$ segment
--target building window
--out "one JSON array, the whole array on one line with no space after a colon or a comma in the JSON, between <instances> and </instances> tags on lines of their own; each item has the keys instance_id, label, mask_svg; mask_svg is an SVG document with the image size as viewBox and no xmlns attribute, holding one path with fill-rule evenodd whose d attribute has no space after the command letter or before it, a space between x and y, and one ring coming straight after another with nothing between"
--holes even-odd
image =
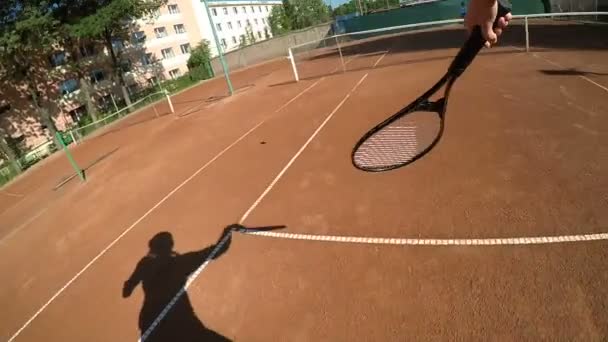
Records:
<instances>
[{"instance_id":1,"label":"building window","mask_svg":"<svg viewBox=\"0 0 608 342\"><path fill-rule=\"evenodd\" d=\"M254 6L251 6L251 9L252 13L255 13L255 9Z\"/></svg>"},{"instance_id":2,"label":"building window","mask_svg":"<svg viewBox=\"0 0 608 342\"><path fill-rule=\"evenodd\" d=\"M262 10L262 7L260 6L258 6L258 10L261 14Z\"/></svg>"},{"instance_id":3,"label":"building window","mask_svg":"<svg viewBox=\"0 0 608 342\"><path fill-rule=\"evenodd\" d=\"M240 29L242 26L241 21L239 20L237 20L237 25Z\"/></svg>"},{"instance_id":4,"label":"building window","mask_svg":"<svg viewBox=\"0 0 608 342\"><path fill-rule=\"evenodd\" d=\"M223 9L223 13L224 15L228 15L228 10L225 6Z\"/></svg>"},{"instance_id":5,"label":"building window","mask_svg":"<svg viewBox=\"0 0 608 342\"><path fill-rule=\"evenodd\" d=\"M225 49L227 48L227 44L225 39L223 37L221 40L221 46Z\"/></svg>"},{"instance_id":6,"label":"building window","mask_svg":"<svg viewBox=\"0 0 608 342\"><path fill-rule=\"evenodd\" d=\"M72 93L78 89L78 81L75 79L69 79L65 81L60 85L61 95L66 95Z\"/></svg>"},{"instance_id":7,"label":"building window","mask_svg":"<svg viewBox=\"0 0 608 342\"><path fill-rule=\"evenodd\" d=\"M82 118L86 116L87 114L86 106L85 105L81 105L81 106L73 110L69 111L69 113L68 113L73 122L75 123L79 122Z\"/></svg>"},{"instance_id":8,"label":"building window","mask_svg":"<svg viewBox=\"0 0 608 342\"><path fill-rule=\"evenodd\" d=\"M124 43L122 39L120 38L112 38L112 47L114 51L122 51L124 48Z\"/></svg>"},{"instance_id":9,"label":"building window","mask_svg":"<svg viewBox=\"0 0 608 342\"><path fill-rule=\"evenodd\" d=\"M190 53L191 47L189 43L184 44L180 45L180 47L182 54L185 54Z\"/></svg>"},{"instance_id":10,"label":"building window","mask_svg":"<svg viewBox=\"0 0 608 342\"><path fill-rule=\"evenodd\" d=\"M262 36L261 31L257 31L258 36L261 40Z\"/></svg>"},{"instance_id":11,"label":"building window","mask_svg":"<svg viewBox=\"0 0 608 342\"><path fill-rule=\"evenodd\" d=\"M262 18L263 25L264 24L266 24L265 18Z\"/></svg>"},{"instance_id":12,"label":"building window","mask_svg":"<svg viewBox=\"0 0 608 342\"><path fill-rule=\"evenodd\" d=\"M164 48L166 49L162 49L161 52L164 59L169 59L174 57L175 56L173 51L172 48Z\"/></svg>"},{"instance_id":13,"label":"building window","mask_svg":"<svg viewBox=\"0 0 608 342\"><path fill-rule=\"evenodd\" d=\"M91 43L87 44L85 44L81 46L80 46L79 50L82 57L87 57L94 56L96 53L95 45Z\"/></svg>"},{"instance_id":14,"label":"building window","mask_svg":"<svg viewBox=\"0 0 608 342\"><path fill-rule=\"evenodd\" d=\"M182 24L176 24L178 25L174 25L174 29L176 34L179 34L186 33L186 30L184 25Z\"/></svg>"},{"instance_id":15,"label":"building window","mask_svg":"<svg viewBox=\"0 0 608 342\"><path fill-rule=\"evenodd\" d=\"M170 14L176 14L180 13L180 12L179 8L177 4L170 4L172 5L168 5L168 9Z\"/></svg>"},{"instance_id":16,"label":"building window","mask_svg":"<svg viewBox=\"0 0 608 342\"><path fill-rule=\"evenodd\" d=\"M131 71L132 69L132 63L130 59L127 58L120 61L120 67L123 73L126 73Z\"/></svg>"},{"instance_id":17,"label":"building window","mask_svg":"<svg viewBox=\"0 0 608 342\"><path fill-rule=\"evenodd\" d=\"M174 69L169 71L169 74L172 79L175 79L181 76L181 73L179 69Z\"/></svg>"},{"instance_id":18,"label":"building window","mask_svg":"<svg viewBox=\"0 0 608 342\"><path fill-rule=\"evenodd\" d=\"M157 17L159 17L161 14L160 9L155 9L154 11L153 9L152 16Z\"/></svg>"},{"instance_id":19,"label":"building window","mask_svg":"<svg viewBox=\"0 0 608 342\"><path fill-rule=\"evenodd\" d=\"M217 16L217 10L214 8L212 8L212 12L213 16Z\"/></svg>"},{"instance_id":20,"label":"building window","mask_svg":"<svg viewBox=\"0 0 608 342\"><path fill-rule=\"evenodd\" d=\"M235 5L235 7L233 7L233 10L234 14L238 14L238 9Z\"/></svg>"},{"instance_id":21,"label":"building window","mask_svg":"<svg viewBox=\"0 0 608 342\"><path fill-rule=\"evenodd\" d=\"M255 25L258 25L258 21L256 17L254 20Z\"/></svg>"},{"instance_id":22,"label":"building window","mask_svg":"<svg viewBox=\"0 0 608 342\"><path fill-rule=\"evenodd\" d=\"M54 67L61 66L59 65L64 65L66 62L66 56L65 52L61 51L62 52L57 52L52 54L49 58L50 64Z\"/></svg>"},{"instance_id":23,"label":"building window","mask_svg":"<svg viewBox=\"0 0 608 342\"><path fill-rule=\"evenodd\" d=\"M243 13L247 14L245 13L247 13L246 8L244 5L242 8Z\"/></svg>"},{"instance_id":24,"label":"building window","mask_svg":"<svg viewBox=\"0 0 608 342\"><path fill-rule=\"evenodd\" d=\"M158 84L157 77L154 76L150 77L147 81L149 86L154 86Z\"/></svg>"},{"instance_id":25,"label":"building window","mask_svg":"<svg viewBox=\"0 0 608 342\"><path fill-rule=\"evenodd\" d=\"M232 38L232 43L235 44L237 43L237 40L235 36L232 36L231 40Z\"/></svg>"},{"instance_id":26,"label":"building window","mask_svg":"<svg viewBox=\"0 0 608 342\"><path fill-rule=\"evenodd\" d=\"M165 27L158 27L154 29L155 34L156 38L162 38L167 36L168 35L166 30Z\"/></svg>"},{"instance_id":27,"label":"building window","mask_svg":"<svg viewBox=\"0 0 608 342\"><path fill-rule=\"evenodd\" d=\"M217 31L222 31L221 24L222 23L217 23L216 25Z\"/></svg>"},{"instance_id":28,"label":"building window","mask_svg":"<svg viewBox=\"0 0 608 342\"><path fill-rule=\"evenodd\" d=\"M90 73L90 82L91 84L95 84L105 79L104 71L102 70L95 70Z\"/></svg>"},{"instance_id":29,"label":"building window","mask_svg":"<svg viewBox=\"0 0 608 342\"><path fill-rule=\"evenodd\" d=\"M251 26L250 20L248 19L246 19L246 26Z\"/></svg>"},{"instance_id":30,"label":"building window","mask_svg":"<svg viewBox=\"0 0 608 342\"><path fill-rule=\"evenodd\" d=\"M139 85L136 83L129 85L127 87L128 94L132 96L138 93L139 91Z\"/></svg>"},{"instance_id":31,"label":"building window","mask_svg":"<svg viewBox=\"0 0 608 342\"><path fill-rule=\"evenodd\" d=\"M233 27L231 22L227 22L228 29L232 29Z\"/></svg>"},{"instance_id":32,"label":"building window","mask_svg":"<svg viewBox=\"0 0 608 342\"><path fill-rule=\"evenodd\" d=\"M245 35L241 34L243 35L240 35L240 42L241 44L245 44L246 43L246 39Z\"/></svg>"},{"instance_id":33,"label":"building window","mask_svg":"<svg viewBox=\"0 0 608 342\"><path fill-rule=\"evenodd\" d=\"M266 12L269 12L269 6L265 6Z\"/></svg>"},{"instance_id":34,"label":"building window","mask_svg":"<svg viewBox=\"0 0 608 342\"><path fill-rule=\"evenodd\" d=\"M137 31L139 32L134 32L132 35L132 43L136 44L140 44L145 42L146 38L145 32L143 31Z\"/></svg>"},{"instance_id":35,"label":"building window","mask_svg":"<svg viewBox=\"0 0 608 342\"><path fill-rule=\"evenodd\" d=\"M151 53L147 53L142 56L142 63L144 66L149 65L153 63L153 54Z\"/></svg>"},{"instance_id":36,"label":"building window","mask_svg":"<svg viewBox=\"0 0 608 342\"><path fill-rule=\"evenodd\" d=\"M112 95L108 94L108 95L101 96L99 100L99 107L104 111L110 111L112 108L113 103L112 100Z\"/></svg>"}]
</instances>

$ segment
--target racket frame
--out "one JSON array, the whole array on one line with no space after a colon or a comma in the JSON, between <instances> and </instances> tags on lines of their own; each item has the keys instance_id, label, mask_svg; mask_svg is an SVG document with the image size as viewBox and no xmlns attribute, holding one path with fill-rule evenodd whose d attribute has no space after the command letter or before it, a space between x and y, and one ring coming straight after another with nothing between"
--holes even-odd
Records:
<instances>
[{"instance_id":1,"label":"racket frame","mask_svg":"<svg viewBox=\"0 0 608 342\"><path fill-rule=\"evenodd\" d=\"M380 172L392 170L405 166L419 159L433 149L441 139L444 131L445 123L445 115L447 108L448 98L452 87L457 78L463 74L466 69L472 62L487 41L482 37L481 28L476 26L453 60L444 76L433 86L409 105L403 108L374 127L362 136L353 149L351 155L351 160L354 166L358 169L369 172ZM430 145L420 152L413 158L404 163L384 166L372 167L362 167L356 164L355 159L355 155L360 146L369 138L376 133L393 122L411 113L421 111L432 112L438 115L440 120L440 126L437 135ZM493 26L496 27L498 20L511 12L511 4L506 0L498 0L498 12L496 21ZM443 97L435 101L430 101L430 97L439 91L445 85Z\"/></svg>"}]
</instances>

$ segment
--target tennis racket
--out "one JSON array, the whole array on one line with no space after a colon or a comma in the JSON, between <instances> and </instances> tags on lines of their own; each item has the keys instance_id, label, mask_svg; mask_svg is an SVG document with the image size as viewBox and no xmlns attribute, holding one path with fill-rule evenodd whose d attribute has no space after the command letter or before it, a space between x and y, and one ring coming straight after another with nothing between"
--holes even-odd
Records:
<instances>
[{"instance_id":1,"label":"tennis racket","mask_svg":"<svg viewBox=\"0 0 608 342\"><path fill-rule=\"evenodd\" d=\"M441 138L444 130L445 115L450 91L455 81L466 69L474 59L486 42L482 36L480 27L476 26L452 62L444 76L432 87L416 100L379 124L366 133L355 146L352 152L352 161L355 167L364 171L375 172L386 171L402 167L415 161L431 151ZM499 20L511 11L510 4L505 0L498 0L498 7L497 18L494 24L495 28ZM438 92L444 87L443 97L435 101L429 99Z\"/></svg>"}]
</instances>

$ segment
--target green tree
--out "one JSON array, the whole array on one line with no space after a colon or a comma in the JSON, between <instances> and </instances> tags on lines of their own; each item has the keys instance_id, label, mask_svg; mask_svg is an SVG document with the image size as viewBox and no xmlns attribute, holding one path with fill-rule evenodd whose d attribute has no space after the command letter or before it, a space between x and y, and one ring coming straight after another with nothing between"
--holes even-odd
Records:
<instances>
[{"instance_id":1,"label":"green tree","mask_svg":"<svg viewBox=\"0 0 608 342\"><path fill-rule=\"evenodd\" d=\"M196 68L205 65L210 62L211 58L211 53L209 45L209 41L203 39L197 46L191 50L189 58L187 64L188 68Z\"/></svg>"},{"instance_id":2,"label":"green tree","mask_svg":"<svg viewBox=\"0 0 608 342\"><path fill-rule=\"evenodd\" d=\"M3 0L0 4L0 67L0 78L11 84L25 84L32 106L43 124L55 139L56 128L49 109L42 104L43 96L48 100L47 88L41 78L41 69L44 69L46 63L45 58L54 48L59 40L59 22L53 17L52 8L44 1L33 1ZM14 155L4 149L7 144L2 143L0 147L8 158L12 159ZM10 160L15 165L19 165L14 160Z\"/></svg>"},{"instance_id":3,"label":"green tree","mask_svg":"<svg viewBox=\"0 0 608 342\"><path fill-rule=\"evenodd\" d=\"M273 36L281 35L291 30L291 25L290 18L288 18L283 6L273 6L271 13L268 19L269 25Z\"/></svg>"},{"instance_id":4,"label":"green tree","mask_svg":"<svg viewBox=\"0 0 608 342\"><path fill-rule=\"evenodd\" d=\"M253 32L251 25L247 25L245 30L246 32L247 45L253 44L256 42L256 38Z\"/></svg>"},{"instance_id":5,"label":"green tree","mask_svg":"<svg viewBox=\"0 0 608 342\"><path fill-rule=\"evenodd\" d=\"M282 6L274 6L269 19L269 23L273 35L280 35L292 30L301 29L326 22L330 19L329 10L329 6L324 3L323 0L283 0Z\"/></svg>"},{"instance_id":6,"label":"green tree","mask_svg":"<svg viewBox=\"0 0 608 342\"><path fill-rule=\"evenodd\" d=\"M295 0L290 3L293 8L293 13L290 17L293 29L301 29L323 23L328 21L330 17L328 7L322 0Z\"/></svg>"},{"instance_id":7,"label":"green tree","mask_svg":"<svg viewBox=\"0 0 608 342\"><path fill-rule=\"evenodd\" d=\"M187 65L189 69L189 73L192 80L201 80L210 78L213 75L210 62L211 60L211 51L209 46L210 42L206 40L202 40L196 47L191 50Z\"/></svg>"},{"instance_id":8,"label":"green tree","mask_svg":"<svg viewBox=\"0 0 608 342\"><path fill-rule=\"evenodd\" d=\"M134 21L145 17L152 16L162 5L166 4L168 0L91 0L83 1L62 1L64 13L76 13L70 25L70 36L79 39L101 42L109 52L114 76L118 81L121 88L123 97L128 105L130 105L130 99L123 73L131 67L122 58L124 47L124 42L129 40L131 34L134 30Z\"/></svg>"}]
</instances>

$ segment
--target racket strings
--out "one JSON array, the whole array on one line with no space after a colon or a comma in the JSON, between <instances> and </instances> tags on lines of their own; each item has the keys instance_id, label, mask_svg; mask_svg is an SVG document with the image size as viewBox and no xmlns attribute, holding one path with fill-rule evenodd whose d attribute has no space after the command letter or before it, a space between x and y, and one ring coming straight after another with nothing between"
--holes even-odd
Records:
<instances>
[{"instance_id":1,"label":"racket strings","mask_svg":"<svg viewBox=\"0 0 608 342\"><path fill-rule=\"evenodd\" d=\"M412 161L427 150L439 134L440 130L440 118L436 113L428 112L413 112L389 124L373 134L364 141L354 153L354 161L356 166L363 169L372 170L377 170L389 168L406 164Z\"/></svg>"}]
</instances>

